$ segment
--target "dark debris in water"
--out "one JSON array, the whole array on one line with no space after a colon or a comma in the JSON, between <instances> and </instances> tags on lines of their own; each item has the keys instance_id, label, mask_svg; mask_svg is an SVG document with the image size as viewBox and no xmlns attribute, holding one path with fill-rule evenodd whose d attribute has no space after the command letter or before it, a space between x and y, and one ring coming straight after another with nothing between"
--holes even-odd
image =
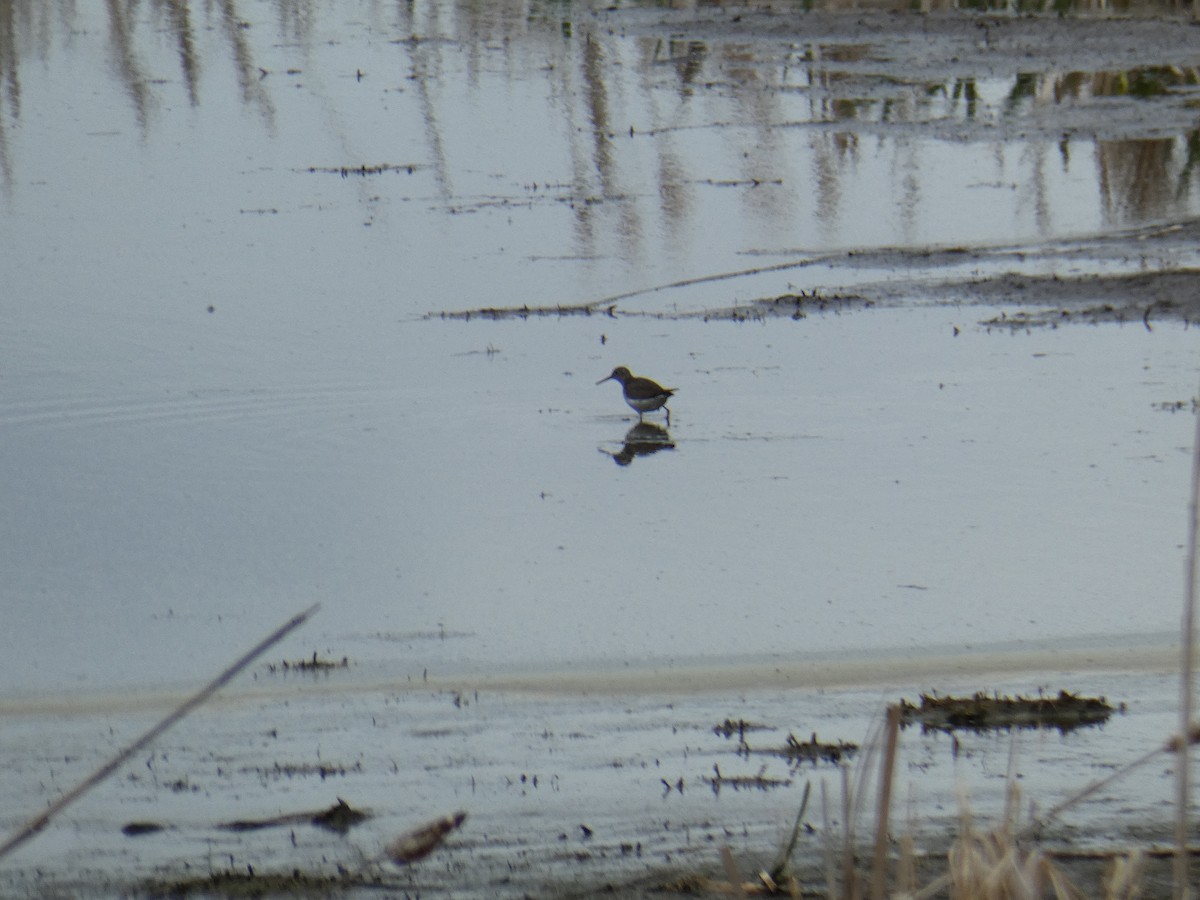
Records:
<instances>
[{"instance_id":1,"label":"dark debris in water","mask_svg":"<svg viewBox=\"0 0 1200 900\"><path fill-rule=\"evenodd\" d=\"M727 739L737 734L739 741L744 743L746 731L770 730L768 725L747 721L741 718L735 720L727 717L723 722L713 728L714 733Z\"/></svg>"},{"instance_id":2,"label":"dark debris in water","mask_svg":"<svg viewBox=\"0 0 1200 900\"><path fill-rule=\"evenodd\" d=\"M383 163L370 165L364 164L345 166L309 166L305 171L314 174L336 174L343 178L354 176L362 177L393 172L400 172L412 175L419 165L413 163L401 164Z\"/></svg>"},{"instance_id":3,"label":"dark debris in water","mask_svg":"<svg viewBox=\"0 0 1200 900\"><path fill-rule=\"evenodd\" d=\"M352 807L339 797L337 803L327 809L286 814L262 819L244 819L220 823L215 826L218 830L234 832L247 832L279 827L310 825L344 835L353 827L371 818L371 813ZM163 823L147 821L132 821L123 826L121 830L126 837L140 837L168 830L174 827Z\"/></svg>"},{"instance_id":4,"label":"dark debris in water","mask_svg":"<svg viewBox=\"0 0 1200 900\"><path fill-rule=\"evenodd\" d=\"M792 779L780 779L766 776L766 765L761 767L755 775L727 775L721 772L719 765L714 763L713 768L713 776L703 776L704 782L710 785L714 794L718 794L724 786L734 790L753 789L765 791L773 788L790 786Z\"/></svg>"},{"instance_id":5,"label":"dark debris in water","mask_svg":"<svg viewBox=\"0 0 1200 900\"><path fill-rule=\"evenodd\" d=\"M809 292L790 293L771 298L761 299L749 304L720 309L706 310L702 314L686 316L692 318L700 317L705 321L753 321L784 317L799 320L813 314L836 313L865 310L876 306L875 301L856 294L836 294L826 295L814 290Z\"/></svg>"},{"instance_id":6,"label":"dark debris in water","mask_svg":"<svg viewBox=\"0 0 1200 900\"><path fill-rule=\"evenodd\" d=\"M922 694L918 706L901 699L900 704L902 728L920 723L923 731L940 731L969 730L980 732L991 730L1053 728L1066 732L1082 727L1097 726L1107 721L1114 711L1123 711L1123 706L1115 708L1103 697L1087 697L1062 690L1055 696L1039 695L1035 697L994 695L979 692L969 697L942 696Z\"/></svg>"},{"instance_id":7,"label":"dark debris in water","mask_svg":"<svg viewBox=\"0 0 1200 900\"><path fill-rule=\"evenodd\" d=\"M248 820L237 820L217 825L220 830L238 832L252 831L270 828L308 824L340 834L346 834L353 827L370 818L370 813L353 808L339 797L337 803L325 810L294 813L262 819Z\"/></svg>"},{"instance_id":8,"label":"dark debris in water","mask_svg":"<svg viewBox=\"0 0 1200 900\"><path fill-rule=\"evenodd\" d=\"M268 663L267 670L271 673L278 673L297 672L308 673L327 672L337 669L345 669L349 667L348 657L344 656L339 660L330 660L319 657L318 653L314 651L311 658L295 661L284 660L278 663Z\"/></svg>"},{"instance_id":9,"label":"dark debris in water","mask_svg":"<svg viewBox=\"0 0 1200 900\"><path fill-rule=\"evenodd\" d=\"M331 777L341 777L351 773L361 774L363 770L362 763L358 762L349 767L334 763L277 763L269 767L258 766L241 768L242 773L257 775L261 780L305 777L316 774L322 781Z\"/></svg>"},{"instance_id":10,"label":"dark debris in water","mask_svg":"<svg viewBox=\"0 0 1200 900\"><path fill-rule=\"evenodd\" d=\"M123 826L121 830L124 835L130 837L137 837L160 832L166 830L167 826L163 824L155 822L130 822Z\"/></svg>"},{"instance_id":11,"label":"dark debris in water","mask_svg":"<svg viewBox=\"0 0 1200 900\"><path fill-rule=\"evenodd\" d=\"M561 318L579 316L604 315L615 318L618 314L615 304L601 306L596 304L582 303L583 304L535 306L523 305L519 307L485 307L456 311L444 311L436 315L441 319L468 321L474 318L489 320L524 320L532 318Z\"/></svg>"},{"instance_id":12,"label":"dark debris in water","mask_svg":"<svg viewBox=\"0 0 1200 900\"><path fill-rule=\"evenodd\" d=\"M751 753L765 753L778 756L788 761L789 766L794 767L810 762L814 765L823 762L838 764L857 753L859 745L846 741L828 742L820 741L815 731L807 742L796 738L794 734L789 733L783 746L755 748L744 745L741 751L747 756Z\"/></svg>"},{"instance_id":13,"label":"dark debris in water","mask_svg":"<svg viewBox=\"0 0 1200 900\"><path fill-rule=\"evenodd\" d=\"M333 806L312 816L310 820L314 826L340 834L348 833L349 829L371 817L369 813L353 808L339 797L338 802Z\"/></svg>"},{"instance_id":14,"label":"dark debris in water","mask_svg":"<svg viewBox=\"0 0 1200 900\"><path fill-rule=\"evenodd\" d=\"M1060 325L1075 323L1096 324L1107 322L1124 323L1141 319L1144 323L1148 321L1150 309L1138 310L1107 303L1073 309L1063 308L1030 311L1022 308L1011 313L1003 312L991 318L982 320L980 324L988 328L1004 328L1014 330L1021 330L1033 328L1056 328Z\"/></svg>"},{"instance_id":15,"label":"dark debris in water","mask_svg":"<svg viewBox=\"0 0 1200 900\"><path fill-rule=\"evenodd\" d=\"M738 755L748 758L751 753L768 754L784 758L792 768L808 761L815 765L822 762L839 763L856 753L859 748L857 744L840 740L835 742L821 741L815 731L807 741L802 741L789 731L783 746L752 747L746 738L747 732L773 730L770 726L741 719L727 718L712 729L714 733L727 739L737 736Z\"/></svg>"},{"instance_id":16,"label":"dark debris in water","mask_svg":"<svg viewBox=\"0 0 1200 900\"><path fill-rule=\"evenodd\" d=\"M1159 411L1172 412L1181 412L1185 411L1191 414L1195 414L1200 407L1200 401L1196 398L1192 398L1188 400L1182 400L1162 401L1152 404L1152 408Z\"/></svg>"},{"instance_id":17,"label":"dark debris in water","mask_svg":"<svg viewBox=\"0 0 1200 900\"><path fill-rule=\"evenodd\" d=\"M330 874L293 869L289 872L257 872L251 864L243 870L228 870L178 879L153 879L140 885L138 896L183 898L193 897L251 898L274 897L320 897L341 896L353 889L387 890L390 886L379 875L371 872Z\"/></svg>"},{"instance_id":18,"label":"dark debris in water","mask_svg":"<svg viewBox=\"0 0 1200 900\"><path fill-rule=\"evenodd\" d=\"M396 865L402 866L409 865L426 857L441 845L449 835L461 827L468 816L465 811L459 811L453 814L441 817L402 835L388 845L385 852L388 858Z\"/></svg>"}]
</instances>

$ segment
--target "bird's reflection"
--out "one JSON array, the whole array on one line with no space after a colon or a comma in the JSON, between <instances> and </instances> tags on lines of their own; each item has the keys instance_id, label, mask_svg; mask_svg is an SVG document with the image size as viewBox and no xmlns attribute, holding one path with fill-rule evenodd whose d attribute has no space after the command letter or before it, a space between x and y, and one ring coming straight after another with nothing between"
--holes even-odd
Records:
<instances>
[{"instance_id":1,"label":"bird's reflection","mask_svg":"<svg viewBox=\"0 0 1200 900\"><path fill-rule=\"evenodd\" d=\"M616 454L603 449L618 465L627 466L638 456L646 456L662 450L672 450L675 446L668 431L659 425L647 422L638 422L626 433L622 447Z\"/></svg>"}]
</instances>

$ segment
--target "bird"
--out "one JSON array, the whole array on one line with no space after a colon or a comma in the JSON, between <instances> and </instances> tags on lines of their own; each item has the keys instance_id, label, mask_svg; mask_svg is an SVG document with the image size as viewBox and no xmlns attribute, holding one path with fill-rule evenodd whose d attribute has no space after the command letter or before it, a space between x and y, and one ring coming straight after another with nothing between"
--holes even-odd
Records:
<instances>
[{"instance_id":1,"label":"bird","mask_svg":"<svg viewBox=\"0 0 1200 900\"><path fill-rule=\"evenodd\" d=\"M627 367L619 366L613 370L611 374L596 383L600 384L613 379L622 385L624 398L627 404L639 414L639 422L643 413L662 408L666 411L666 424L670 425L670 410L665 406L676 389L663 387L651 379L634 376Z\"/></svg>"}]
</instances>

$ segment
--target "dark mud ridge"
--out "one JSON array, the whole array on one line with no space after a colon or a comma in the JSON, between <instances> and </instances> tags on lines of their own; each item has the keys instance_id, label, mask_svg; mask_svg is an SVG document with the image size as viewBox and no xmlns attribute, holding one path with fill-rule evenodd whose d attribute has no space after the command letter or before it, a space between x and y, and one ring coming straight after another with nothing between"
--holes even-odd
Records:
<instances>
[{"instance_id":1,"label":"dark mud ridge","mask_svg":"<svg viewBox=\"0 0 1200 900\"><path fill-rule=\"evenodd\" d=\"M987 310L978 324L1009 329L1108 323L1135 323L1152 330L1156 323L1175 322L1190 325L1200 320L1200 222L1188 221L1034 246L978 247L881 248L798 255L794 260L733 272L714 273L579 303L508 307L486 306L432 314L428 317L464 321L587 316L740 322L779 319L801 320L812 314L839 314L909 306L949 306ZM793 272L793 280L802 273L813 287L731 305L691 309L675 301L665 310L655 300L666 292L675 300L691 286L761 275L770 272Z\"/></svg>"}]
</instances>

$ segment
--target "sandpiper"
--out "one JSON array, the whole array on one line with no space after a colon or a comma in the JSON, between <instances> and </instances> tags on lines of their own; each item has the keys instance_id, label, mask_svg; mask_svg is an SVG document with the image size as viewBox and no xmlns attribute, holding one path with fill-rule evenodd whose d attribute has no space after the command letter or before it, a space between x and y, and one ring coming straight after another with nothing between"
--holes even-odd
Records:
<instances>
[{"instance_id":1,"label":"sandpiper","mask_svg":"<svg viewBox=\"0 0 1200 900\"><path fill-rule=\"evenodd\" d=\"M670 425L670 411L666 404L676 389L668 389L647 378L634 376L627 367L621 366L614 369L610 375L597 382L597 385L609 380L615 380L622 385L625 402L638 413L640 422L643 413L661 408L666 411L666 424Z\"/></svg>"}]
</instances>

